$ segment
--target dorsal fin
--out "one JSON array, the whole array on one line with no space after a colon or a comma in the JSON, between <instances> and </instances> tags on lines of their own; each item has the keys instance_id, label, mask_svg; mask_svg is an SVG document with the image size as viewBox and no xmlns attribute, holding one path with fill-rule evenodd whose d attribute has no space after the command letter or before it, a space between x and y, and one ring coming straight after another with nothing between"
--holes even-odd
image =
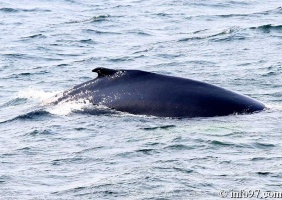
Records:
<instances>
[{"instance_id":1,"label":"dorsal fin","mask_svg":"<svg viewBox=\"0 0 282 200\"><path fill-rule=\"evenodd\" d=\"M96 68L92 70L92 72L96 72L98 74L98 78L103 77L110 76L116 73L117 72L119 71L117 70L116 70L105 68Z\"/></svg>"}]
</instances>

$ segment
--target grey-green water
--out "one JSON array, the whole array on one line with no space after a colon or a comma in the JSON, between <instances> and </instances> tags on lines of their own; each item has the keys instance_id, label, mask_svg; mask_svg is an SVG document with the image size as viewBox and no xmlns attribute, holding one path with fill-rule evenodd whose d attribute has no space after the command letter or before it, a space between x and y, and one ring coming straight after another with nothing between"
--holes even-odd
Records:
<instances>
[{"instance_id":1,"label":"grey-green water","mask_svg":"<svg viewBox=\"0 0 282 200\"><path fill-rule=\"evenodd\" d=\"M203 0L195 1L162 1L158 0L148 1L129 0L125 1L93 1L71 0L45 1L41 0L25 1L4 1L0 1L0 142L0 199L220 199L219 191L242 190L281 191L282 165L282 136L282 83L281 67L282 61L282 2L275 0L260 1L256 0L214 1ZM263 112L251 115L238 115L223 117L187 119L172 119L130 115L125 113L114 113L102 112L95 115L88 115L76 111L82 109L84 105L76 104L68 104L57 106L46 106L42 105L51 96L75 85L91 79L96 76L90 72L94 67L103 67L121 69L138 69L204 81L245 94L265 103L269 109Z\"/></svg>"}]
</instances>

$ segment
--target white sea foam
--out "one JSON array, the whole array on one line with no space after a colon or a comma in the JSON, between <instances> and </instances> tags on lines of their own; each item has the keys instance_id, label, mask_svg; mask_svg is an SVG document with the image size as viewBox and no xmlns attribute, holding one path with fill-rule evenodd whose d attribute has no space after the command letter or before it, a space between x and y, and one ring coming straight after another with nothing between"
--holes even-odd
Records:
<instances>
[{"instance_id":1,"label":"white sea foam","mask_svg":"<svg viewBox=\"0 0 282 200\"><path fill-rule=\"evenodd\" d=\"M33 99L41 101L42 103L53 97L60 92L58 91L48 92L44 91L41 89L32 88L28 88L24 90L23 90L18 93L18 97L21 98Z\"/></svg>"},{"instance_id":2,"label":"white sea foam","mask_svg":"<svg viewBox=\"0 0 282 200\"><path fill-rule=\"evenodd\" d=\"M277 111L282 111L282 104L280 103L273 103L266 105L266 107L272 110Z\"/></svg>"},{"instance_id":3,"label":"white sea foam","mask_svg":"<svg viewBox=\"0 0 282 200\"><path fill-rule=\"evenodd\" d=\"M41 105L46 107L46 111L52 114L57 115L64 115L62 116L68 115L73 112L79 111L83 111L85 109L90 109L103 110L108 109L108 108L101 105L96 106L92 105L89 100L85 99L74 100L70 101L62 101L55 105L51 105L52 102L54 102L60 98L62 94L62 92L58 91L48 92L44 91L41 89L32 88L28 88L24 90L23 90L18 93L17 97L22 98L30 99L34 100L39 101Z\"/></svg>"},{"instance_id":4,"label":"white sea foam","mask_svg":"<svg viewBox=\"0 0 282 200\"><path fill-rule=\"evenodd\" d=\"M31 88L27 88L27 89L20 91L17 96L20 98L23 98L35 100L40 101L41 105L46 106L49 105L48 107L45 109L52 114L57 115L67 115L74 111L78 111L81 110L90 105L90 103L84 100L82 101L62 102L56 105L50 105L49 104L52 102L56 101L60 96L60 91L56 91L48 92L41 90L43 89Z\"/></svg>"},{"instance_id":5,"label":"white sea foam","mask_svg":"<svg viewBox=\"0 0 282 200\"><path fill-rule=\"evenodd\" d=\"M47 110L50 113L56 115L68 115L73 112L76 111L82 111L82 110L91 106L92 106L90 102L85 100L77 101L61 102L56 105L48 107Z\"/></svg>"}]
</instances>

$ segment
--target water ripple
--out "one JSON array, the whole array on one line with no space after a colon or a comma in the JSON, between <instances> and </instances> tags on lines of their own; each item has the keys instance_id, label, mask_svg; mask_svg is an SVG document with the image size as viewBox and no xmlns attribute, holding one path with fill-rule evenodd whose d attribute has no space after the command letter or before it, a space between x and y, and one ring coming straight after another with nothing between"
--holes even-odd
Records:
<instances>
[{"instance_id":1,"label":"water ripple","mask_svg":"<svg viewBox=\"0 0 282 200\"><path fill-rule=\"evenodd\" d=\"M140 129L149 130L164 129L165 130L170 129L176 127L175 125L166 125L164 126L154 127L150 127L142 128Z\"/></svg>"},{"instance_id":2,"label":"water ripple","mask_svg":"<svg viewBox=\"0 0 282 200\"><path fill-rule=\"evenodd\" d=\"M263 25L255 27L251 27L250 29L256 29L260 30L264 32L268 32L267 33L271 31L281 31L282 29L282 25L278 25L266 24L267 25Z\"/></svg>"},{"instance_id":3,"label":"water ripple","mask_svg":"<svg viewBox=\"0 0 282 200\"><path fill-rule=\"evenodd\" d=\"M0 61L0 144L0 193L2 199L181 199L219 199L218 191L227 189L240 190L256 184L256 189L268 191L279 191L281 187L281 141L282 95L281 55L282 49L281 20L282 8L280 2L273 0L261 1L225 0L209 1L205 0L191 1L184 0L150 1L135 0L125 1L84 1L80 0L34 1L0 1L0 42L1 46ZM270 109L251 115L237 115L210 118L178 119L137 116L87 104L85 101L68 103L55 106L48 104L51 97L95 77L90 71L96 66L117 69L137 69L203 81L252 96L268 105Z\"/></svg>"},{"instance_id":4,"label":"water ripple","mask_svg":"<svg viewBox=\"0 0 282 200\"><path fill-rule=\"evenodd\" d=\"M23 12L51 12L51 10L45 9L33 8L35 9L25 9L15 8L3 7L5 8L0 8L0 12L12 13Z\"/></svg>"},{"instance_id":5,"label":"water ripple","mask_svg":"<svg viewBox=\"0 0 282 200\"><path fill-rule=\"evenodd\" d=\"M50 113L44 110L35 110L37 111L32 111L25 114L22 114L18 116L8 120L2 121L1 120L0 124L14 121L21 120L25 121L26 120L40 120L40 119L51 115Z\"/></svg>"}]
</instances>

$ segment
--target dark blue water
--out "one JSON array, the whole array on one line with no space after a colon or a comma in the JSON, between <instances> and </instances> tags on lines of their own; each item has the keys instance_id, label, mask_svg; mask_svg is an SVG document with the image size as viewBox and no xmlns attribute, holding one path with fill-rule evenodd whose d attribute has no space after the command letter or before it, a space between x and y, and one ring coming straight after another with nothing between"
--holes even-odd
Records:
<instances>
[{"instance_id":1,"label":"dark blue water","mask_svg":"<svg viewBox=\"0 0 282 200\"><path fill-rule=\"evenodd\" d=\"M9 1L5 0L0 2L0 171L0 199L219 199L220 190L242 190L281 191L282 159L281 155L282 149L282 82L282 2L275 0L260 1L256 0L211 1L159 0L149 1L129 0L123 1L57 0ZM263 112L251 115L238 115L223 117L187 119L176 119L136 116L124 113L113 113L101 107L95 116L79 112L89 105L74 103L52 106L45 106L50 97L75 85L90 80L96 76L90 71L96 67L103 67L119 69L138 69L204 81L245 94L265 103L269 109Z\"/></svg>"}]
</instances>

